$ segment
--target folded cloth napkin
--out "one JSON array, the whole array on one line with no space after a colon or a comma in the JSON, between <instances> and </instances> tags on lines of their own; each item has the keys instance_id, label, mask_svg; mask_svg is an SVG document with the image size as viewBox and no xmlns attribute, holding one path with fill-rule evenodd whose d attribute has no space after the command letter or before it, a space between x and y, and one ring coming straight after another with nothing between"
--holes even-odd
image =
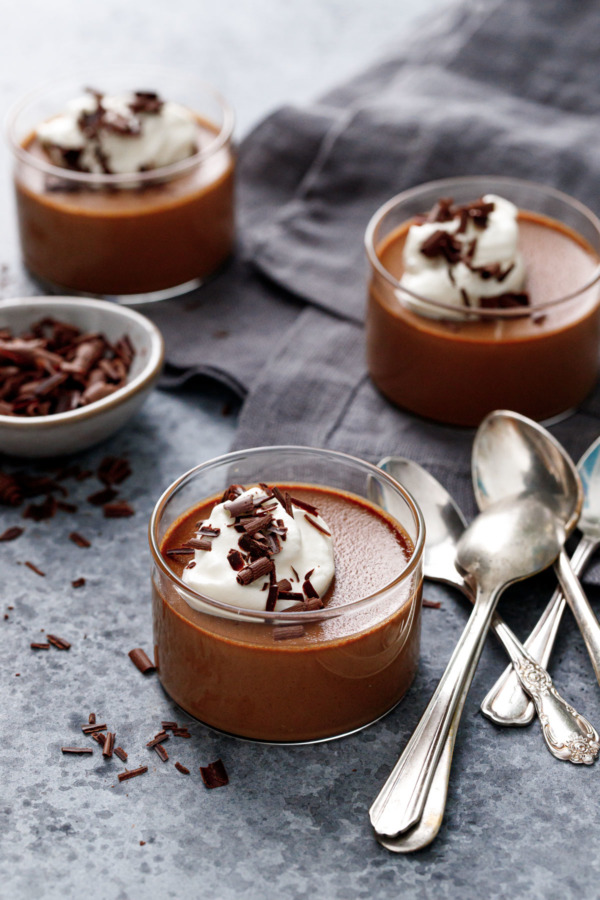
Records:
<instances>
[{"instance_id":1,"label":"folded cloth napkin","mask_svg":"<svg viewBox=\"0 0 600 900\"><path fill-rule=\"evenodd\" d=\"M445 176L491 173L528 178L559 187L600 211L596 187L600 178L597 138L600 108L600 59L596 41L600 10L595 0L571 4L556 0L534 5L527 0L463 1L453 5L421 31L404 37L389 57L304 110L285 108L268 117L241 145L239 159L239 247L231 265L203 289L153 312L167 342L165 385L174 387L198 373L221 380L244 397L236 446L293 443L334 447L374 461L393 452L420 461L449 488L469 516L475 512L470 482L471 431L428 423L393 407L371 385L365 368L363 322L367 276L362 236L372 214L382 202L407 187ZM600 432L600 390L574 415L551 429L576 459Z\"/></svg>"}]
</instances>

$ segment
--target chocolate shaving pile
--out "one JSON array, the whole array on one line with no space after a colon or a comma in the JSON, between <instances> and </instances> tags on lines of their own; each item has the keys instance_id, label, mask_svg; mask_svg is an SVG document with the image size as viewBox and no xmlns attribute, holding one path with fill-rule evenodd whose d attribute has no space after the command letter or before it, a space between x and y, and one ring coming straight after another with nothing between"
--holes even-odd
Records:
<instances>
[{"instance_id":1,"label":"chocolate shaving pile","mask_svg":"<svg viewBox=\"0 0 600 900\"><path fill-rule=\"evenodd\" d=\"M469 221L482 231L487 225L489 216L495 208L494 202L486 202L481 198L469 204L455 206L452 198L440 198L428 214L417 218L418 224L427 223L446 223L456 218L460 220L456 233L452 234L443 229L435 231L422 244L420 251L428 259L444 258L450 266L462 263L484 280L495 280L500 285L514 267L514 263L504 269L498 264L477 267L472 264L476 251L477 239L465 243L455 236L465 234ZM508 292L491 297L479 297L479 303L472 304L466 290L461 289L460 293L465 307L478 306L483 309L505 309L529 306L529 295L525 292L516 293ZM449 269L450 280L454 283L453 269Z\"/></svg>"},{"instance_id":2,"label":"chocolate shaving pile","mask_svg":"<svg viewBox=\"0 0 600 900\"><path fill-rule=\"evenodd\" d=\"M129 339L125 336L112 345L102 334L82 332L73 325L49 318L34 323L25 333L15 338L8 329L3 329L0 338L0 415L20 417L46 416L74 410L86 406L112 394L125 384L135 354ZM10 488L0 480L0 497Z\"/></svg>"}]
</instances>

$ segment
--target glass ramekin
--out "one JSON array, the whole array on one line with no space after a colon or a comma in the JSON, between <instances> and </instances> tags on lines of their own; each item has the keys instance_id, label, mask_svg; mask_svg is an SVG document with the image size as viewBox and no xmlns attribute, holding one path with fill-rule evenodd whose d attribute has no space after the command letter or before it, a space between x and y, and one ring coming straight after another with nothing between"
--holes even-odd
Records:
<instances>
[{"instance_id":1,"label":"glass ramekin","mask_svg":"<svg viewBox=\"0 0 600 900\"><path fill-rule=\"evenodd\" d=\"M422 515L410 495L392 478L373 465L344 454L312 448L282 446L234 452L205 463L189 471L168 488L157 503L150 522L149 537L153 561L152 576L154 648L159 677L165 690L183 710L212 728L243 738L274 743L308 743L347 735L376 721L399 702L413 681L419 654L424 525ZM170 526L191 509L209 498L218 498L229 483L254 484L263 483L320 486L364 498L380 509L409 535L414 549L404 569L389 572L389 583L375 593L349 603L313 612L259 612L219 603L190 589L170 568L161 554L161 544ZM275 629L284 624L304 624L304 635L287 640L275 640ZM186 595L206 605L207 612L199 612L185 602Z\"/></svg>"},{"instance_id":2,"label":"glass ramekin","mask_svg":"<svg viewBox=\"0 0 600 900\"><path fill-rule=\"evenodd\" d=\"M7 117L7 136L14 160L14 178L20 239L24 264L39 283L52 292L106 297L130 304L165 299L196 288L223 264L232 251L234 236L234 154L232 146L233 113L221 96L209 85L176 71L150 66L124 66L110 71L72 76L38 88L15 105ZM53 165L31 143L37 125L64 110L68 102L81 95L88 85L110 95L136 90L154 90L165 100L178 102L193 112L205 137L199 152L181 162L148 171L122 175L81 173Z\"/></svg>"},{"instance_id":3,"label":"glass ramekin","mask_svg":"<svg viewBox=\"0 0 600 900\"><path fill-rule=\"evenodd\" d=\"M377 211L368 225L365 240L370 269L367 321L367 352L369 372L376 386L397 405L434 421L475 427L492 409L509 408L541 421L575 408L594 386L598 375L600 335L600 222L592 212L576 200L550 187L506 177L479 176L447 179L424 184L394 197ZM417 215L425 213L442 197L452 197L457 204L468 203L490 192L514 202L523 217L530 213L543 226L561 233L560 227L590 255L584 276L573 276L565 290L554 296L535 298L535 306L504 309L461 310L463 317L458 321L455 308L405 290L380 259L398 232Z\"/></svg>"}]
</instances>

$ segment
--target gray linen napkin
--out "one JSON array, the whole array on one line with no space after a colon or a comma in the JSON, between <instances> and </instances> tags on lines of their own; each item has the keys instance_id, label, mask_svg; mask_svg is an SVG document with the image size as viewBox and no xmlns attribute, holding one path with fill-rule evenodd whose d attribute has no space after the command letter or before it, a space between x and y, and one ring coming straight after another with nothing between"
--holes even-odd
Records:
<instances>
[{"instance_id":1,"label":"gray linen napkin","mask_svg":"<svg viewBox=\"0 0 600 900\"><path fill-rule=\"evenodd\" d=\"M239 187L240 243L234 262L207 287L154 313L167 339L167 384L175 386L196 373L219 379L245 397L235 446L287 443L328 446L374 460L390 453L404 454L422 463L451 490L468 515L475 513L469 473L472 432L428 423L393 407L371 386L364 364L363 320L366 276L362 234L371 215L384 200L409 186L444 176L489 173L529 178L559 187L599 211L600 157L596 148L600 108L600 56L596 51L600 9L594 0L580 2L509 0L480 3L475 0L451 5L436 23L404 38L390 57L326 96L310 110L282 109L261 124L240 147ZM596 391L574 415L551 429L576 459L600 432L600 391Z\"/></svg>"}]
</instances>

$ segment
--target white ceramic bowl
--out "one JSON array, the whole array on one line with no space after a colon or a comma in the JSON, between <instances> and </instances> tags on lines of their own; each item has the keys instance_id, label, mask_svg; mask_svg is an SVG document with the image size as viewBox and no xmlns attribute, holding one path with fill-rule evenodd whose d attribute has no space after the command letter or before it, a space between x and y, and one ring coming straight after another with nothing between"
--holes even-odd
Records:
<instances>
[{"instance_id":1,"label":"white ceramic bowl","mask_svg":"<svg viewBox=\"0 0 600 900\"><path fill-rule=\"evenodd\" d=\"M128 422L146 398L161 372L164 354L164 344L161 333L149 319L133 310L102 300L59 297L35 297L0 300L0 329L7 327L17 336L35 322L47 317L67 322L84 331L103 333L111 343L126 334L136 350L126 385L107 397L82 408L53 415L33 417L20 417L0 415L0 453L25 457L52 457L76 452L87 448L105 439Z\"/></svg>"}]
</instances>

